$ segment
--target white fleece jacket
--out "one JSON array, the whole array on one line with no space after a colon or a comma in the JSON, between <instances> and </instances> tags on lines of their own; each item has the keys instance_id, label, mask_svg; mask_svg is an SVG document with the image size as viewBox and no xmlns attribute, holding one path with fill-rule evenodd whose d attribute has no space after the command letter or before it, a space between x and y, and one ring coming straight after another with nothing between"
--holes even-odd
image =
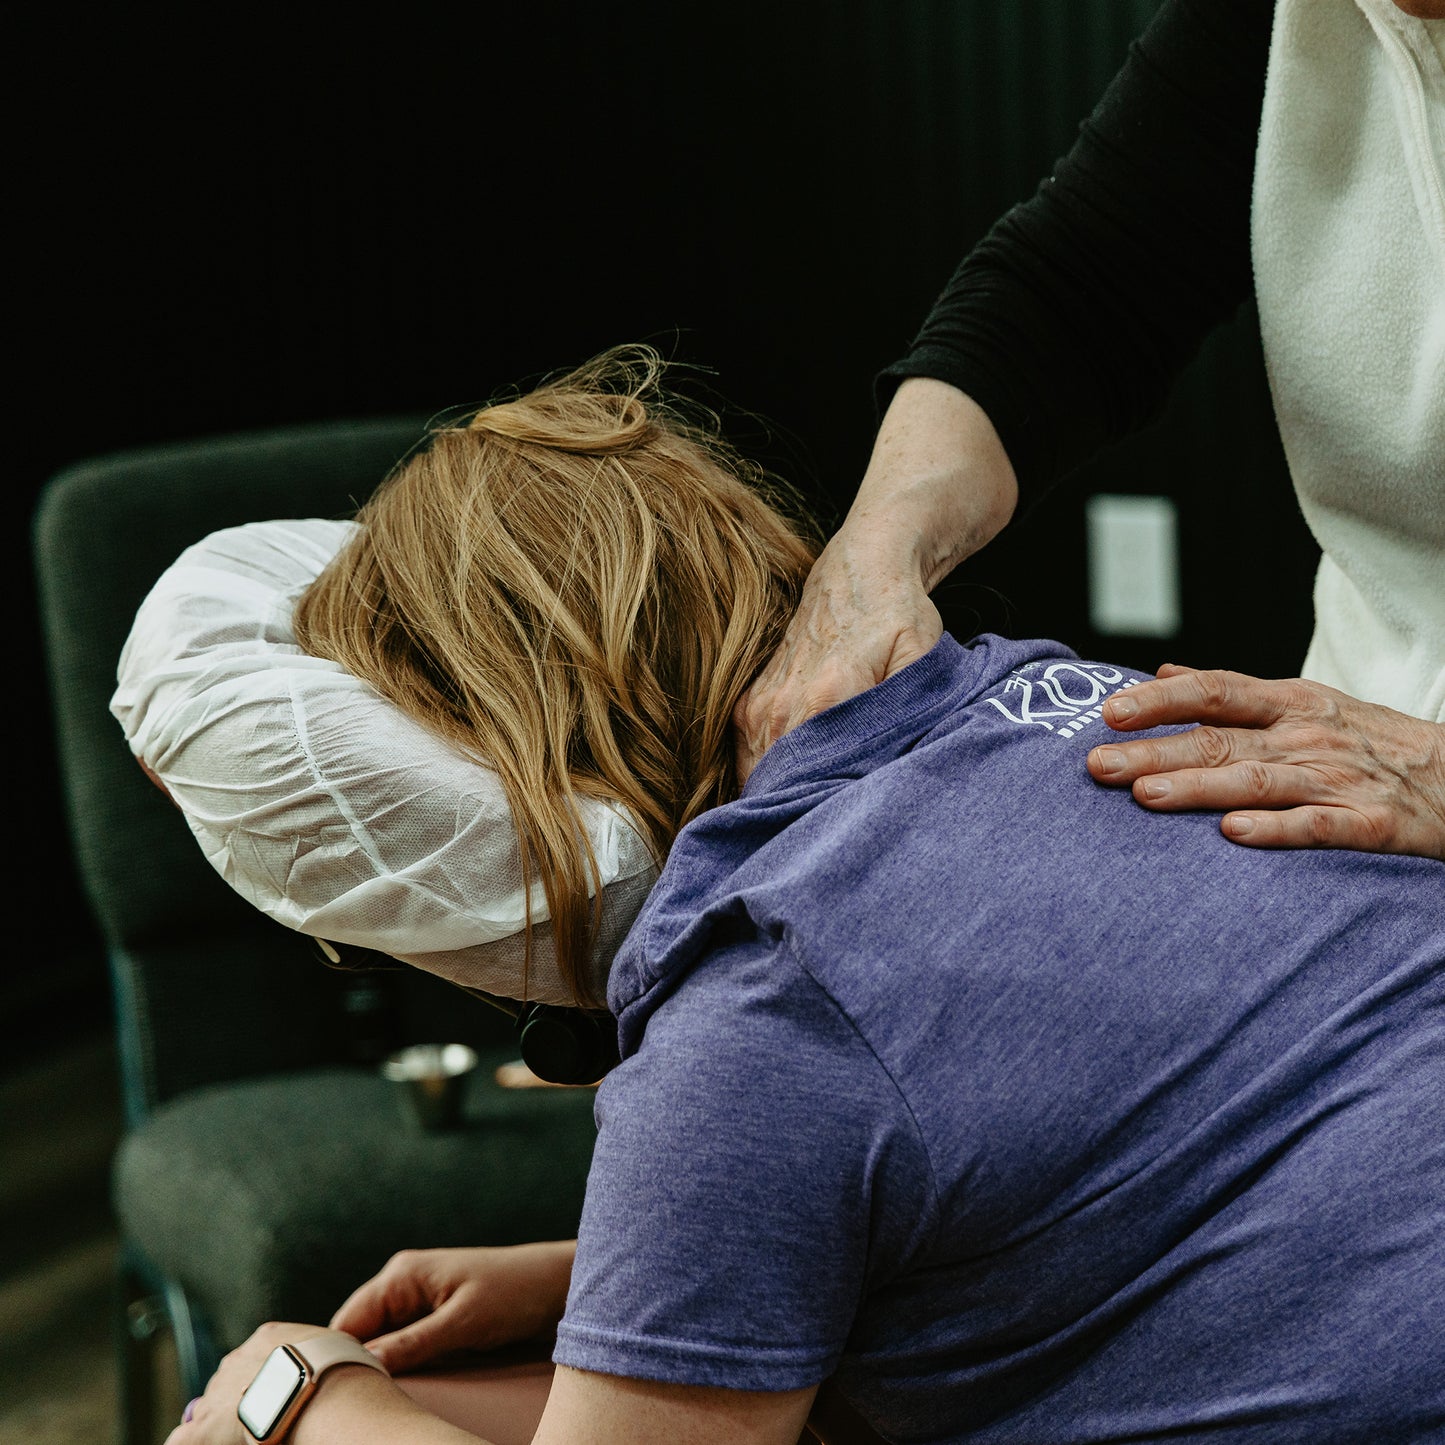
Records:
<instances>
[{"instance_id":1,"label":"white fleece jacket","mask_svg":"<svg viewBox=\"0 0 1445 1445\"><path fill-rule=\"evenodd\" d=\"M1411 19L1388 0L1278 0L1255 170L1251 246L1269 380L1285 450L1304 515L1323 551L1315 588L1315 629L1303 675L1417 716L1445 722L1445 115L1444 22Z\"/></svg>"}]
</instances>

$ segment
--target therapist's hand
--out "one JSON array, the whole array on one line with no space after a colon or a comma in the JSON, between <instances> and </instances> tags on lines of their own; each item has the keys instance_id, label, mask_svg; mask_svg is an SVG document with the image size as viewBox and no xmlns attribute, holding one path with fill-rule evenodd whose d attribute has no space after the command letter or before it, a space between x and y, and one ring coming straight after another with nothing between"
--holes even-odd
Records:
<instances>
[{"instance_id":1,"label":"therapist's hand","mask_svg":"<svg viewBox=\"0 0 1445 1445\"><path fill-rule=\"evenodd\" d=\"M865 534L855 534L845 526L826 546L808 577L799 606L776 653L737 703L733 716L738 781L741 786L773 743L811 717L871 687L928 653L942 634L942 618L921 584L916 565Z\"/></svg>"},{"instance_id":2,"label":"therapist's hand","mask_svg":"<svg viewBox=\"0 0 1445 1445\"><path fill-rule=\"evenodd\" d=\"M1173 724L1203 724L1192 731L1161 738L1104 744L1088 754L1087 768L1099 783L1130 787L1137 802L1155 811L1224 810L1221 828L1226 837L1242 845L1279 848L1322 847L1417 855L1445 860L1445 727L1359 700L1321 684L1300 680L1268 681L1236 673L1165 666L1156 679L1112 696L1104 705L1103 718L1115 730L1128 731Z\"/></svg>"},{"instance_id":3,"label":"therapist's hand","mask_svg":"<svg viewBox=\"0 0 1445 1445\"><path fill-rule=\"evenodd\" d=\"M942 619L928 595L951 570L994 537L1011 517L1019 496L1012 465L989 418L972 399L949 384L927 377L913 377L901 383L884 417L863 479L845 522L818 558L781 646L736 705L733 716L738 782L743 785L771 744L809 718L881 682L930 651L942 634Z\"/></svg>"},{"instance_id":4,"label":"therapist's hand","mask_svg":"<svg viewBox=\"0 0 1445 1445\"><path fill-rule=\"evenodd\" d=\"M394 1375L413 1369L433 1359L461 1350L485 1350L541 1336L556 1326L564 1311L576 1241L558 1241L507 1247L410 1250L396 1254L378 1274L355 1291L334 1315L331 1325L359 1338Z\"/></svg>"}]
</instances>

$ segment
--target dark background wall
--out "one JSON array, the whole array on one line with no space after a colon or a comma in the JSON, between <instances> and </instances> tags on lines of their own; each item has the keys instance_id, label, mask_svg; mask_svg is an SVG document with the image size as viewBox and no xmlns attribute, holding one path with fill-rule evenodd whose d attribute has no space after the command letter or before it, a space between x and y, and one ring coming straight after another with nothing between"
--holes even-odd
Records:
<instances>
[{"instance_id":1,"label":"dark background wall","mask_svg":"<svg viewBox=\"0 0 1445 1445\"><path fill-rule=\"evenodd\" d=\"M643 339L712 371L738 440L804 487L830 522L842 514L865 463L875 423L870 377L902 350L958 258L1003 209L1032 190L1102 89L1157 0L738 0L738 4L476 5L450 13L398 6L374 21L322 22L309 13L161 19L128 6L35 19L17 52L13 237L25 253L12 272L24 390L10 430L11 566L20 582L12 646L11 785L21 802L14 944L0 973L0 1032L9 1047L35 1047L107 1008L101 951L68 859L25 535L43 481L69 461L121 448L275 424L456 406L625 340ZM952 629L1054 634L1084 651L1152 668L1169 657L1278 675L1296 669L1307 638L1313 553L1283 476L1251 313L1207 345L1167 415L1147 434L1094 462L945 587L940 600ZM1087 626L1082 502L1099 490L1170 494L1181 508L1185 627L1170 643L1093 636Z\"/></svg>"}]
</instances>

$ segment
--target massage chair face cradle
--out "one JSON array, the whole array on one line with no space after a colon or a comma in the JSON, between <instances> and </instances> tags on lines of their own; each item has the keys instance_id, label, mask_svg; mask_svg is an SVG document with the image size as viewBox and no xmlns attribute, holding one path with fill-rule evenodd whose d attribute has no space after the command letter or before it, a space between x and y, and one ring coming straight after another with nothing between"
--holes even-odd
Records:
<instances>
[{"instance_id":1,"label":"massage chair face cradle","mask_svg":"<svg viewBox=\"0 0 1445 1445\"><path fill-rule=\"evenodd\" d=\"M213 867L249 902L283 925L314 939L329 964L350 969L417 967L444 977L514 1019L522 1059L539 1078L563 1084L593 1084L617 1061L616 1024L609 1013L571 1007L572 990L548 950L533 951L527 1001L517 1002L473 985L490 982L509 992L517 963L515 950L494 956L491 945L520 932L516 897L530 886L517 867L517 840L499 777L436 736L339 664L303 653L293 626L296 600L356 533L356 523L293 518L224 529L191 546L158 580L138 612L121 657L111 707L137 759L181 809ZM617 806L584 799L579 816L602 890L619 889L599 965L619 942L657 869L641 833ZM298 855L288 841L298 836L319 841ZM427 956L446 955L446 969L431 967ZM350 937L343 956L330 937ZM237 758L246 758L246 776L237 777Z\"/></svg>"}]
</instances>

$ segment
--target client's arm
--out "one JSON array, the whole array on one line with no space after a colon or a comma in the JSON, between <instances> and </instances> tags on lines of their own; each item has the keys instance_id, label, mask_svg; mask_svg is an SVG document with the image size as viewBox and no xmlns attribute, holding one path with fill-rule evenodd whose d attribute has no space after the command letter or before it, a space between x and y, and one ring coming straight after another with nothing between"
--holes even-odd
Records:
<instances>
[{"instance_id":1,"label":"client's arm","mask_svg":"<svg viewBox=\"0 0 1445 1445\"><path fill-rule=\"evenodd\" d=\"M478 1438L422 1410L382 1374L359 1365L345 1364L329 1369L287 1438L287 1445L352 1445L358 1441L403 1445L474 1445ZM291 1323L267 1323L224 1359L202 1397L189 1405L186 1420L167 1436L166 1445L255 1445L255 1439L237 1417L238 1401L272 1351L281 1344L301 1344L323 1332L317 1326Z\"/></svg>"},{"instance_id":2,"label":"client's arm","mask_svg":"<svg viewBox=\"0 0 1445 1445\"><path fill-rule=\"evenodd\" d=\"M747 1391L699 1386L673 1385L559 1368L533 1445L577 1445L590 1441L600 1445L675 1445L682 1441L710 1445L796 1445L805 1426L817 1387L778 1392Z\"/></svg>"},{"instance_id":3,"label":"client's arm","mask_svg":"<svg viewBox=\"0 0 1445 1445\"><path fill-rule=\"evenodd\" d=\"M547 1333L563 1313L575 1240L503 1248L404 1251L350 1297L334 1317L346 1332L365 1340L388 1368L399 1372L456 1350L489 1348ZM745 1391L659 1383L564 1368L558 1370L535 1440L556 1445L666 1445L679 1440L794 1445L803 1429L816 1389L777 1392ZM360 1439L383 1445L465 1445L481 1438L429 1414L381 1374L361 1367L339 1366L327 1372L289 1438L289 1445L351 1445ZM225 1358L190 1417L169 1436L168 1445L255 1445L236 1416L236 1403L272 1350L282 1343L300 1343L321 1333L316 1326L271 1322Z\"/></svg>"},{"instance_id":4,"label":"client's arm","mask_svg":"<svg viewBox=\"0 0 1445 1445\"><path fill-rule=\"evenodd\" d=\"M334 1315L330 1325L361 1340L393 1374L404 1372L455 1351L492 1349L515 1342L539 1338L553 1332L564 1311L576 1245L574 1239L498 1248L462 1248L405 1251L393 1257L377 1275L357 1289Z\"/></svg>"},{"instance_id":5,"label":"client's arm","mask_svg":"<svg viewBox=\"0 0 1445 1445\"><path fill-rule=\"evenodd\" d=\"M402 1252L350 1297L333 1318L332 1325L362 1340L396 1374L457 1350L484 1350L552 1332L563 1315L577 1241L571 1240L498 1248L441 1249ZM815 1390L760 1392L666 1384L560 1367L535 1441L564 1445L579 1441L784 1441L792 1445L804 1426Z\"/></svg>"},{"instance_id":6,"label":"client's arm","mask_svg":"<svg viewBox=\"0 0 1445 1445\"><path fill-rule=\"evenodd\" d=\"M804 1428L816 1388L782 1392L756 1392L666 1384L572 1370L559 1368L534 1445L675 1445L679 1440L712 1445L795 1445ZM378 1372L345 1364L328 1371L286 1442L292 1445L474 1445L482 1438L428 1413ZM201 1400L195 1403L193 1418L171 1433L166 1445L256 1445L236 1416L236 1401L277 1344L305 1341L318 1333L313 1325L267 1324L225 1360Z\"/></svg>"},{"instance_id":7,"label":"client's arm","mask_svg":"<svg viewBox=\"0 0 1445 1445\"><path fill-rule=\"evenodd\" d=\"M394 1372L399 1373L456 1350L485 1350L553 1331L563 1313L577 1242L571 1240L498 1248L442 1249L402 1252L350 1297L333 1318L332 1326L357 1336ZM796 1442L807 1416L815 1391L755 1392L665 1384L559 1368L535 1441L566 1445L581 1441L781 1441Z\"/></svg>"}]
</instances>

